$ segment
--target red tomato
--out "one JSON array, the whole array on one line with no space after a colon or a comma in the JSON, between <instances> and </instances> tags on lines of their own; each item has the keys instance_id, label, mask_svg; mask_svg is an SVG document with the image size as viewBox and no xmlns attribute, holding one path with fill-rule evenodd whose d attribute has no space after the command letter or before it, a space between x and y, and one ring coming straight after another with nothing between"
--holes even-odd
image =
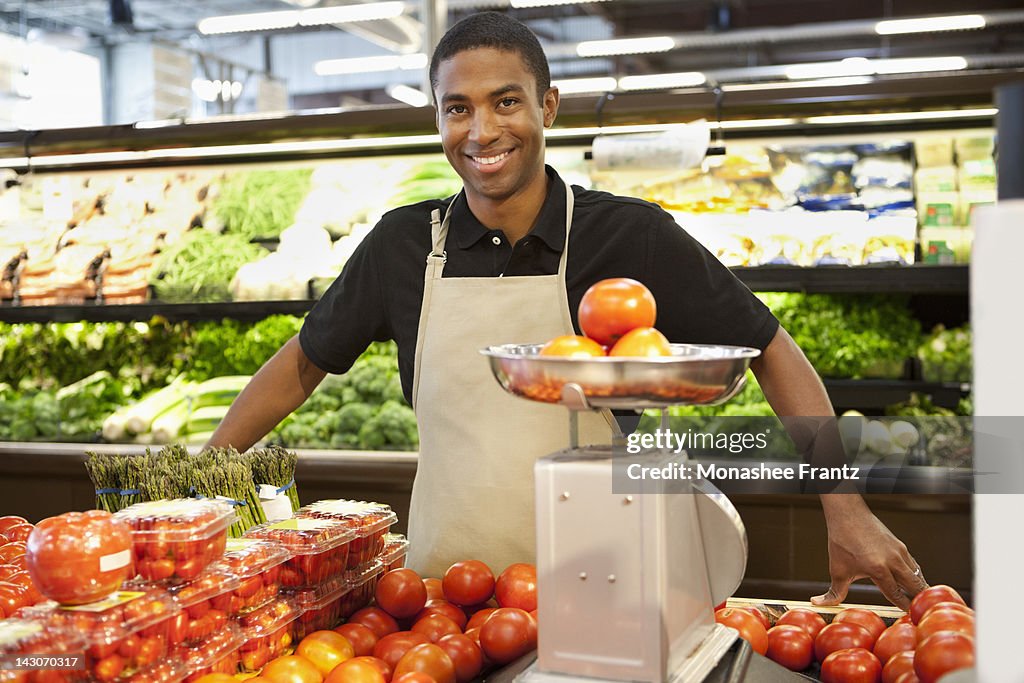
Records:
<instances>
[{"instance_id":1,"label":"red tomato","mask_svg":"<svg viewBox=\"0 0 1024 683\"><path fill-rule=\"evenodd\" d=\"M84 513L72 512L42 520L28 539L26 557L31 576L44 595L63 604L84 604L101 599L117 590L132 573L132 537L129 525L105 511L93 510Z\"/></svg>"},{"instance_id":2,"label":"red tomato","mask_svg":"<svg viewBox=\"0 0 1024 683\"><path fill-rule=\"evenodd\" d=\"M838 650L853 648L869 649L874 645L874 640L869 632L863 627L855 623L848 622L844 623L831 623L822 629L815 640L815 656L820 663L830 654Z\"/></svg>"},{"instance_id":3,"label":"red tomato","mask_svg":"<svg viewBox=\"0 0 1024 683\"><path fill-rule=\"evenodd\" d=\"M411 629L414 632L421 633L427 637L431 643L435 643L446 635L462 633L462 631L456 623L446 616L439 614L429 614L416 622Z\"/></svg>"},{"instance_id":4,"label":"red tomato","mask_svg":"<svg viewBox=\"0 0 1024 683\"><path fill-rule=\"evenodd\" d=\"M309 634L301 641L295 650L295 654L308 660L318 669L322 676L327 676L337 666L343 662L352 659L355 655L353 646L344 636L333 631L321 630Z\"/></svg>"},{"instance_id":5,"label":"red tomato","mask_svg":"<svg viewBox=\"0 0 1024 683\"><path fill-rule=\"evenodd\" d=\"M93 666L92 674L98 680L104 683L118 679L125 667L126 662L122 657L116 654L112 654L96 662Z\"/></svg>"},{"instance_id":6,"label":"red tomato","mask_svg":"<svg viewBox=\"0 0 1024 683\"><path fill-rule=\"evenodd\" d=\"M613 345L618 339L631 330L638 327L652 327L656 319L656 302L650 291L640 282L626 278L612 278L599 281L590 287L582 297L578 310L579 325L584 334L602 345Z\"/></svg>"},{"instance_id":7,"label":"red tomato","mask_svg":"<svg viewBox=\"0 0 1024 683\"><path fill-rule=\"evenodd\" d=\"M962 633L974 637L975 621L973 616L954 609L931 609L921 620L917 627L917 642L921 643L934 634L944 631L950 631Z\"/></svg>"},{"instance_id":8,"label":"red tomato","mask_svg":"<svg viewBox=\"0 0 1024 683\"><path fill-rule=\"evenodd\" d=\"M394 683L438 683L431 675L418 671L411 671L401 675L401 676L393 679Z\"/></svg>"},{"instance_id":9,"label":"red tomato","mask_svg":"<svg viewBox=\"0 0 1024 683\"><path fill-rule=\"evenodd\" d=\"M914 597L911 604L909 613L914 624L918 624L924 616L929 608L941 602L956 602L964 605L965 603L961 596L952 588L946 585L936 585L923 590Z\"/></svg>"},{"instance_id":10,"label":"red tomato","mask_svg":"<svg viewBox=\"0 0 1024 683\"><path fill-rule=\"evenodd\" d=\"M914 674L914 658L915 654L913 650L910 650L894 654L883 667L882 678L882 683L895 683L900 676L908 672Z\"/></svg>"},{"instance_id":11,"label":"red tomato","mask_svg":"<svg viewBox=\"0 0 1024 683\"><path fill-rule=\"evenodd\" d=\"M875 613L865 609L859 608L849 608L843 610L835 616L832 623L842 623L846 622L858 624L866 629L872 636L872 645L886 629L885 622Z\"/></svg>"},{"instance_id":12,"label":"red tomato","mask_svg":"<svg viewBox=\"0 0 1024 683\"><path fill-rule=\"evenodd\" d=\"M717 622L735 629L739 632L740 637L747 641L754 651L763 655L767 652L768 642L767 632L759 620L747 610L727 607L715 613L715 618Z\"/></svg>"},{"instance_id":13,"label":"red tomato","mask_svg":"<svg viewBox=\"0 0 1024 683\"><path fill-rule=\"evenodd\" d=\"M815 639L820 631L825 627L826 623L823 617L819 614L811 610L803 608L795 608L787 611L777 620L776 625L792 625L800 627L807 631Z\"/></svg>"},{"instance_id":14,"label":"red tomato","mask_svg":"<svg viewBox=\"0 0 1024 683\"><path fill-rule=\"evenodd\" d=\"M478 644L470 637L460 633L444 636L436 644L447 653L454 665L457 683L466 683L476 677L481 671L483 667L483 654Z\"/></svg>"},{"instance_id":15,"label":"red tomato","mask_svg":"<svg viewBox=\"0 0 1024 683\"><path fill-rule=\"evenodd\" d=\"M7 530L12 527L18 525L29 524L28 520L22 517L13 515L8 515L6 516L0 516L0 534L7 535Z\"/></svg>"},{"instance_id":16,"label":"red tomato","mask_svg":"<svg viewBox=\"0 0 1024 683\"><path fill-rule=\"evenodd\" d=\"M375 598L378 606L396 618L407 618L416 615L424 606L427 600L426 588L420 576L413 569L401 568L388 572L381 577L376 587Z\"/></svg>"},{"instance_id":17,"label":"red tomato","mask_svg":"<svg viewBox=\"0 0 1024 683\"><path fill-rule=\"evenodd\" d=\"M374 632L364 625L359 623L347 623L333 629L338 633L345 637L352 645L354 652L357 657L369 656L373 654L374 647L378 641L378 637Z\"/></svg>"},{"instance_id":18,"label":"red tomato","mask_svg":"<svg viewBox=\"0 0 1024 683\"><path fill-rule=\"evenodd\" d=\"M766 653L769 658L784 667L792 671L802 671L810 666L813 659L813 648L814 640L808 632L798 626L788 625L777 625L767 631L768 644Z\"/></svg>"},{"instance_id":19,"label":"red tomato","mask_svg":"<svg viewBox=\"0 0 1024 683\"><path fill-rule=\"evenodd\" d=\"M499 608L489 617L480 630L480 643L482 651L489 659L499 664L508 663L536 648L536 624L526 611L516 608Z\"/></svg>"},{"instance_id":20,"label":"red tomato","mask_svg":"<svg viewBox=\"0 0 1024 683\"><path fill-rule=\"evenodd\" d=\"M478 560L468 560L455 563L447 570L442 581L443 592L447 600L455 605L466 606L482 603L491 598L494 592L495 580L490 568L484 563ZM603 349L591 340L584 340L594 346L600 351L600 355L604 355ZM545 355L543 349L540 354Z\"/></svg>"},{"instance_id":21,"label":"red tomato","mask_svg":"<svg viewBox=\"0 0 1024 683\"><path fill-rule=\"evenodd\" d=\"M767 630L771 627L769 620L766 614L759 609L755 607L742 607L738 608L749 612L757 618Z\"/></svg>"},{"instance_id":22,"label":"red tomato","mask_svg":"<svg viewBox=\"0 0 1024 683\"><path fill-rule=\"evenodd\" d=\"M27 570L11 564L0 564L0 581L4 581L10 576L16 573Z\"/></svg>"},{"instance_id":23,"label":"red tomato","mask_svg":"<svg viewBox=\"0 0 1024 683\"><path fill-rule=\"evenodd\" d=\"M438 614L449 618L459 626L460 631L466 627L467 623L467 617L464 611L457 606L442 599L428 601L424 609L419 612L414 619L414 623L431 614Z\"/></svg>"},{"instance_id":24,"label":"red tomato","mask_svg":"<svg viewBox=\"0 0 1024 683\"><path fill-rule=\"evenodd\" d=\"M236 679L231 675L224 673L218 673L209 673L202 676L195 680L194 683L237 683Z\"/></svg>"},{"instance_id":25,"label":"red tomato","mask_svg":"<svg viewBox=\"0 0 1024 683\"><path fill-rule=\"evenodd\" d=\"M913 671L909 671L900 675L897 679L895 679L894 683L920 683L920 680Z\"/></svg>"},{"instance_id":26,"label":"red tomato","mask_svg":"<svg viewBox=\"0 0 1024 683\"><path fill-rule=\"evenodd\" d=\"M394 679L399 680L402 675L412 672L422 672L433 678L438 683L456 683L455 669L452 660L443 649L433 644L421 644L413 647L400 659L394 670Z\"/></svg>"},{"instance_id":27,"label":"red tomato","mask_svg":"<svg viewBox=\"0 0 1024 683\"><path fill-rule=\"evenodd\" d=\"M260 672L260 676L267 679L273 683L322 683L323 676L313 663L300 656L288 655L271 660Z\"/></svg>"},{"instance_id":28,"label":"red tomato","mask_svg":"<svg viewBox=\"0 0 1024 683\"><path fill-rule=\"evenodd\" d=\"M334 669L326 679L324 683L387 683L391 678L391 668L381 660L374 657L360 656L344 662Z\"/></svg>"},{"instance_id":29,"label":"red tomato","mask_svg":"<svg viewBox=\"0 0 1024 683\"><path fill-rule=\"evenodd\" d=\"M9 617L16 611L22 607L29 605L28 592L24 587L8 583L0 583L0 614L4 617Z\"/></svg>"},{"instance_id":30,"label":"red tomato","mask_svg":"<svg viewBox=\"0 0 1024 683\"><path fill-rule=\"evenodd\" d=\"M894 624L900 624L905 623L914 624L909 613L907 613L900 617ZM941 603L944 604L949 604L947 603Z\"/></svg>"},{"instance_id":31,"label":"red tomato","mask_svg":"<svg viewBox=\"0 0 1024 683\"><path fill-rule=\"evenodd\" d=\"M974 640L971 636L962 633L950 632L940 632L931 636L919 644L914 656L914 671L923 683L934 683L947 673L973 666L975 661Z\"/></svg>"},{"instance_id":32,"label":"red tomato","mask_svg":"<svg viewBox=\"0 0 1024 683\"><path fill-rule=\"evenodd\" d=\"M485 608L474 613L467 623L465 629L467 631L482 627L489 617L495 612L497 608Z\"/></svg>"},{"instance_id":33,"label":"red tomato","mask_svg":"<svg viewBox=\"0 0 1024 683\"><path fill-rule=\"evenodd\" d=\"M405 631L390 634L380 639L374 647L373 656L384 661L387 665L393 669L401 658L413 647L420 644L425 644L430 642L426 636L420 633Z\"/></svg>"},{"instance_id":34,"label":"red tomato","mask_svg":"<svg viewBox=\"0 0 1024 683\"><path fill-rule=\"evenodd\" d=\"M928 616L933 611L944 609L949 609L961 612L968 615L974 616L975 613L973 609L964 604L960 603L947 601L934 604L924 613L922 620Z\"/></svg>"},{"instance_id":35,"label":"red tomato","mask_svg":"<svg viewBox=\"0 0 1024 683\"><path fill-rule=\"evenodd\" d=\"M395 633L399 631L399 626L393 617L383 610L378 607L367 607L357 611L348 619L348 623L359 623L370 629L379 639L389 634Z\"/></svg>"},{"instance_id":36,"label":"red tomato","mask_svg":"<svg viewBox=\"0 0 1024 683\"><path fill-rule=\"evenodd\" d=\"M0 559L5 563L13 563L11 561L18 557L23 557L26 553L26 543L18 541L13 541L0 546Z\"/></svg>"},{"instance_id":37,"label":"red tomato","mask_svg":"<svg viewBox=\"0 0 1024 683\"><path fill-rule=\"evenodd\" d=\"M428 601L440 599L445 599L443 589L443 585L441 579L435 578L427 578L422 580L427 591Z\"/></svg>"},{"instance_id":38,"label":"red tomato","mask_svg":"<svg viewBox=\"0 0 1024 683\"><path fill-rule=\"evenodd\" d=\"M631 330L621 337L610 350L608 355L616 357L658 357L671 355L671 348L669 343L662 333L652 327L642 327Z\"/></svg>"},{"instance_id":39,"label":"red tomato","mask_svg":"<svg viewBox=\"0 0 1024 683\"><path fill-rule=\"evenodd\" d=\"M540 356L554 356L576 358L583 358L598 357L607 355L603 347L592 339L583 336L573 335L562 335L554 338L542 346L539 352Z\"/></svg>"},{"instance_id":40,"label":"red tomato","mask_svg":"<svg viewBox=\"0 0 1024 683\"><path fill-rule=\"evenodd\" d=\"M494 593L499 607L515 607L529 612L537 608L537 579L536 568L533 564L517 563L511 565L502 572L496 580Z\"/></svg>"},{"instance_id":41,"label":"red tomato","mask_svg":"<svg viewBox=\"0 0 1024 683\"><path fill-rule=\"evenodd\" d=\"M826 683L879 683L881 679L882 665L870 651L862 648L850 648L835 651L829 654L822 663L821 672L821 682Z\"/></svg>"},{"instance_id":42,"label":"red tomato","mask_svg":"<svg viewBox=\"0 0 1024 683\"><path fill-rule=\"evenodd\" d=\"M914 650L917 641L916 628L912 623L896 623L885 631L877 640L872 651L883 665L888 662L891 657L901 652Z\"/></svg>"},{"instance_id":43,"label":"red tomato","mask_svg":"<svg viewBox=\"0 0 1024 683\"><path fill-rule=\"evenodd\" d=\"M34 529L34 526L30 524L18 524L5 529L4 534L9 542L26 542Z\"/></svg>"}]
</instances>

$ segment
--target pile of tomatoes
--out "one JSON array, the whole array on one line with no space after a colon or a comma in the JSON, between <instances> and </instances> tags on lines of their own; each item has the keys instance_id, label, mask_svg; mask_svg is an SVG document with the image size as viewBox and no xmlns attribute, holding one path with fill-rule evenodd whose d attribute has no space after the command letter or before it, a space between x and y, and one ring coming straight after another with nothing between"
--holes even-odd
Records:
<instances>
[{"instance_id":1,"label":"pile of tomatoes","mask_svg":"<svg viewBox=\"0 0 1024 683\"><path fill-rule=\"evenodd\" d=\"M0 619L10 616L23 607L39 603L45 599L29 572L26 542L35 527L20 516L2 516L0 520Z\"/></svg>"},{"instance_id":2,"label":"pile of tomatoes","mask_svg":"<svg viewBox=\"0 0 1024 683\"><path fill-rule=\"evenodd\" d=\"M241 661L240 649L244 641L244 635L238 624L228 623L225 627L213 634L200 645L180 654L178 661L190 673L184 677L185 683L190 683L210 673L216 673L232 675L238 672ZM176 680L182 680L180 675Z\"/></svg>"},{"instance_id":3,"label":"pile of tomatoes","mask_svg":"<svg viewBox=\"0 0 1024 683\"><path fill-rule=\"evenodd\" d=\"M384 538L388 531L397 521L397 516L388 505L372 502L348 500L323 500L304 507L297 511L296 516L335 521L345 523L354 533L348 552L346 569L351 572L359 572L380 555L384 547Z\"/></svg>"},{"instance_id":4,"label":"pile of tomatoes","mask_svg":"<svg viewBox=\"0 0 1024 683\"><path fill-rule=\"evenodd\" d=\"M80 635L66 629L50 628L41 623L20 619L7 619L0 622L0 657L7 661L20 655L32 655L40 653L48 653L53 656L72 655L82 652L84 645ZM79 677L80 672L71 670L41 671L22 670L16 671L0 669L0 680L16 683L69 683Z\"/></svg>"},{"instance_id":5,"label":"pile of tomatoes","mask_svg":"<svg viewBox=\"0 0 1024 683\"><path fill-rule=\"evenodd\" d=\"M278 595L281 585L281 566L290 556L287 550L279 544L252 539L228 539L225 553L216 566L225 569L239 579L238 585L232 589L229 608L231 613L237 614L258 608L268 603Z\"/></svg>"},{"instance_id":6,"label":"pile of tomatoes","mask_svg":"<svg viewBox=\"0 0 1024 683\"><path fill-rule=\"evenodd\" d=\"M311 632L333 628L342 618L343 604L352 592L344 576L339 576L318 587L295 592L292 596L302 611L294 625L294 638L301 639ZM361 604L367 604L368 599Z\"/></svg>"},{"instance_id":7,"label":"pile of tomatoes","mask_svg":"<svg viewBox=\"0 0 1024 683\"><path fill-rule=\"evenodd\" d=\"M716 611L716 621L736 629L755 651L794 671L806 671L817 665L820 669L819 678L825 683L934 683L947 673L974 666L974 614L959 594L947 585L929 587L914 597L909 613L889 625L878 615L868 609L852 608L842 610L827 623L822 615L809 609L797 608L784 612L769 629L769 615L756 608L723 608Z\"/></svg>"},{"instance_id":8,"label":"pile of tomatoes","mask_svg":"<svg viewBox=\"0 0 1024 683\"><path fill-rule=\"evenodd\" d=\"M569 335L556 337L541 348L540 355L584 358L605 356L636 357L669 356L672 352L668 340L654 326L656 318L656 302L650 290L640 282L627 278L613 278L597 282L586 291L577 310L579 326L585 336Z\"/></svg>"},{"instance_id":9,"label":"pile of tomatoes","mask_svg":"<svg viewBox=\"0 0 1024 683\"><path fill-rule=\"evenodd\" d=\"M302 611L292 599L281 597L261 608L238 616L238 623L244 632L245 640L240 649L240 670L249 673L257 672L272 659L281 655L290 647L293 641L294 623Z\"/></svg>"},{"instance_id":10,"label":"pile of tomatoes","mask_svg":"<svg viewBox=\"0 0 1024 683\"><path fill-rule=\"evenodd\" d=\"M244 537L277 542L285 547L291 556L281 568L281 582L283 586L296 589L315 587L344 572L347 566L351 542L355 537L355 531L348 523L331 520L302 517L289 519L279 522L259 525L248 530Z\"/></svg>"},{"instance_id":11,"label":"pile of tomatoes","mask_svg":"<svg viewBox=\"0 0 1024 683\"><path fill-rule=\"evenodd\" d=\"M234 575L216 566L207 571L195 581L170 588L169 592L181 610L172 621L170 644L191 646L202 642L212 635L221 631L229 620L240 612L241 601L232 594L240 586L240 580Z\"/></svg>"}]
</instances>

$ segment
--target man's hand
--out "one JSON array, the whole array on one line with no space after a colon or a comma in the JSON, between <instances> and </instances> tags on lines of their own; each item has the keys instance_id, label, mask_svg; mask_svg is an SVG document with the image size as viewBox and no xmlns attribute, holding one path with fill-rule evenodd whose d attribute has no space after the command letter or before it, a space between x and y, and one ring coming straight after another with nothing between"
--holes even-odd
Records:
<instances>
[{"instance_id":1,"label":"man's hand","mask_svg":"<svg viewBox=\"0 0 1024 683\"><path fill-rule=\"evenodd\" d=\"M832 494L821 496L828 532L829 569L832 585L826 594L810 598L814 605L837 605L845 599L851 582L861 578L870 578L892 604L904 610L909 610L911 598L927 586L920 568L903 543L892 534L885 525L872 514L860 496L855 494Z\"/></svg>"}]
</instances>

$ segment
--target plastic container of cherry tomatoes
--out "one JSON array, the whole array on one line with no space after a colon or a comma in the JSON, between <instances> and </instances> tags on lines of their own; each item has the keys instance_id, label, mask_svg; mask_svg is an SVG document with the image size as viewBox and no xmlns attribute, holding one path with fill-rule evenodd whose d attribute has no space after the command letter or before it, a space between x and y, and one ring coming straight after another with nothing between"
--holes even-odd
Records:
<instances>
[{"instance_id":1,"label":"plastic container of cherry tomatoes","mask_svg":"<svg viewBox=\"0 0 1024 683\"><path fill-rule=\"evenodd\" d=\"M239 670L244 673L253 673L258 671L270 660L283 654L290 648L294 641L294 625L302 610L291 598L279 597L267 605L239 616L237 620L243 631L244 641L239 649Z\"/></svg>"},{"instance_id":2,"label":"plastic container of cherry tomatoes","mask_svg":"<svg viewBox=\"0 0 1024 683\"><path fill-rule=\"evenodd\" d=\"M409 542L405 536L401 534L389 534L384 535L384 548L380 556L380 559L384 567L384 574L394 569L405 567L406 558L408 553Z\"/></svg>"},{"instance_id":3,"label":"plastic container of cherry tomatoes","mask_svg":"<svg viewBox=\"0 0 1024 683\"><path fill-rule=\"evenodd\" d=\"M208 565L223 555L229 526L237 519L233 508L228 502L216 499L173 499L138 503L116 513L114 517L126 520L132 528L133 553L137 575L146 580L177 583L195 580Z\"/></svg>"},{"instance_id":4,"label":"plastic container of cherry tomatoes","mask_svg":"<svg viewBox=\"0 0 1024 683\"><path fill-rule=\"evenodd\" d=\"M137 590L120 591L98 602L75 606L61 606L51 602L23 609L21 615L52 627L70 629L84 637L86 672L90 679L104 683L123 680L140 671L147 669L166 657L169 650L172 623L180 612L180 608L165 590L157 587L141 588Z\"/></svg>"},{"instance_id":5,"label":"plastic container of cherry tomatoes","mask_svg":"<svg viewBox=\"0 0 1024 683\"><path fill-rule=\"evenodd\" d=\"M279 593L281 585L281 566L292 556L281 543L245 538L228 539L224 556L214 566L223 567L239 578L240 582L239 586L233 590L231 601L234 613L239 614L261 607L275 598Z\"/></svg>"},{"instance_id":6,"label":"plastic container of cherry tomatoes","mask_svg":"<svg viewBox=\"0 0 1024 683\"><path fill-rule=\"evenodd\" d=\"M316 587L342 573L345 569L351 541L355 538L355 533L349 524L333 520L308 518L303 517L259 525L248 530L244 537L280 542L291 554L291 558L285 562L281 569L281 587L297 589Z\"/></svg>"},{"instance_id":7,"label":"plastic container of cherry tomatoes","mask_svg":"<svg viewBox=\"0 0 1024 683\"><path fill-rule=\"evenodd\" d=\"M185 661L179 657L171 656L147 669L133 674L126 679L125 683L182 683L188 674L188 669Z\"/></svg>"},{"instance_id":8,"label":"plastic container of cherry tomatoes","mask_svg":"<svg viewBox=\"0 0 1024 683\"><path fill-rule=\"evenodd\" d=\"M182 610L172 621L170 640L171 646L182 645L191 646L201 642L224 628L229 619L237 615L232 593L240 586L240 579L224 568L214 565L195 581L171 587L167 590Z\"/></svg>"},{"instance_id":9,"label":"plastic container of cherry tomatoes","mask_svg":"<svg viewBox=\"0 0 1024 683\"><path fill-rule=\"evenodd\" d=\"M384 546L383 537L397 521L397 516L388 505L374 502L339 499L319 501L299 509L295 516L338 521L348 524L355 533L346 563L346 570L356 573L368 566L380 553Z\"/></svg>"},{"instance_id":10,"label":"plastic container of cherry tomatoes","mask_svg":"<svg viewBox=\"0 0 1024 683\"><path fill-rule=\"evenodd\" d=\"M344 576L338 576L319 587L298 591L290 594L297 604L303 611L296 621L294 635L297 642L310 633L319 630L330 630L341 623L341 604L343 597L349 590L349 585Z\"/></svg>"},{"instance_id":11,"label":"plastic container of cherry tomatoes","mask_svg":"<svg viewBox=\"0 0 1024 683\"><path fill-rule=\"evenodd\" d=\"M240 648L246 640L241 627L234 623L228 623L226 627L214 634L201 645L178 652L178 658L186 663L187 676L183 679L189 683L207 674L218 673L233 675L238 672L241 660Z\"/></svg>"},{"instance_id":12,"label":"plastic container of cherry tomatoes","mask_svg":"<svg viewBox=\"0 0 1024 683\"><path fill-rule=\"evenodd\" d=\"M73 668L30 670L19 670L0 668L0 683L68 683L84 680L86 676L84 656L85 644L81 635L64 628L54 628L40 621L26 619L8 618L0 621L0 659L7 660L13 657L30 657L38 655L51 659L64 660L61 664L70 664Z\"/></svg>"},{"instance_id":13,"label":"plastic container of cherry tomatoes","mask_svg":"<svg viewBox=\"0 0 1024 683\"><path fill-rule=\"evenodd\" d=\"M369 567L365 568L361 574L354 579L350 579L349 589L342 597L340 604L340 617L345 620L360 609L369 605L374 595L377 584L385 569L379 560L375 560Z\"/></svg>"}]
</instances>

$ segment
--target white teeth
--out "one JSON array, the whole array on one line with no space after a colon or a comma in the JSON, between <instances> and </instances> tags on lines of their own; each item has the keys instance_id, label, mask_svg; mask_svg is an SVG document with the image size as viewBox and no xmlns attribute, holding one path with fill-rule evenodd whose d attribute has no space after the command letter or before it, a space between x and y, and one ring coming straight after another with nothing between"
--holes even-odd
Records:
<instances>
[{"instance_id":1,"label":"white teeth","mask_svg":"<svg viewBox=\"0 0 1024 683\"><path fill-rule=\"evenodd\" d=\"M474 156L472 157L474 161L482 165L491 165L497 163L501 161L508 156L509 152L507 152L500 155L492 157L478 157Z\"/></svg>"}]
</instances>

